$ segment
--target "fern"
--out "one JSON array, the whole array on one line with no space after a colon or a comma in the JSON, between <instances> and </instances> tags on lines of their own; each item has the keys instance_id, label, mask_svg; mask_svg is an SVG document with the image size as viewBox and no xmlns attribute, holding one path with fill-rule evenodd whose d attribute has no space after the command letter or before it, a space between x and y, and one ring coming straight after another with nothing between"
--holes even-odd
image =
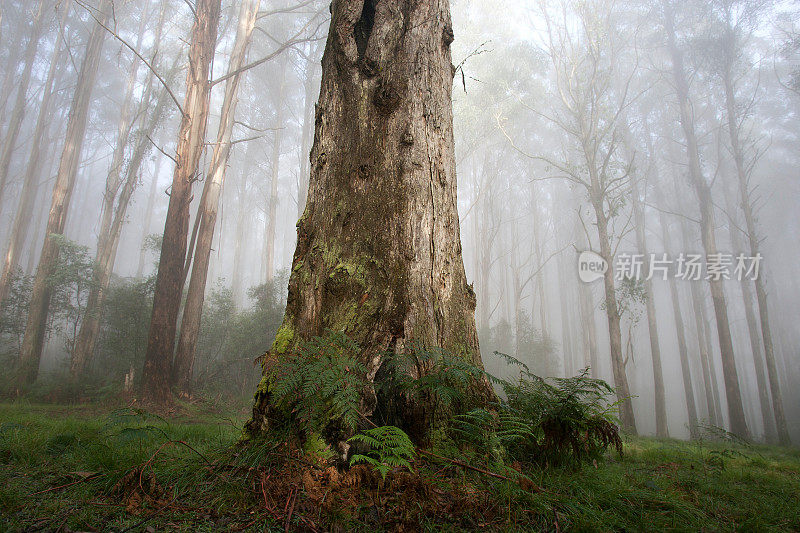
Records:
<instances>
[{"instance_id":1,"label":"fern","mask_svg":"<svg viewBox=\"0 0 800 533\"><path fill-rule=\"evenodd\" d=\"M415 456L414 446L408 435L399 428L392 426L383 426L360 432L347 440L352 443L360 443L369 448L367 454L354 454L350 460L350 465L362 463L372 466L385 479L388 472L395 468L407 468L413 471L411 461Z\"/></svg>"},{"instance_id":2,"label":"fern","mask_svg":"<svg viewBox=\"0 0 800 533\"><path fill-rule=\"evenodd\" d=\"M342 333L329 333L325 336L314 338L301 344L297 355L280 358L270 370L272 403L278 408L293 415L305 431L320 431L333 424L339 423L351 431L355 430L358 421L361 392L368 384L365 367L356 359L361 351L358 345Z\"/></svg>"}]
</instances>

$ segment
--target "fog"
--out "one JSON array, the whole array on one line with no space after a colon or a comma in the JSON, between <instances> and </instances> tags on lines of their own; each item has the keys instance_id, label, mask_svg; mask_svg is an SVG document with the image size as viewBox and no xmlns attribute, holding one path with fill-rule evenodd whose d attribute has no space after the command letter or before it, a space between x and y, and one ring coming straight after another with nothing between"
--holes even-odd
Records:
<instances>
[{"instance_id":1,"label":"fog","mask_svg":"<svg viewBox=\"0 0 800 533\"><path fill-rule=\"evenodd\" d=\"M584 370L629 393L637 433L689 438L701 429L719 427L740 434L742 426L730 399L739 398L747 430L755 440L800 440L800 285L795 274L800 260L800 179L800 34L796 4L755 0L678 1L539 1L453 0L453 102L461 241L465 270L477 296L476 318L485 370L499 374L510 372L495 351L516 356L540 376L572 376ZM81 113L74 100L92 31L103 21L97 74L91 83L73 190L67 191L60 254L48 282L49 312L42 327L43 351L35 380L43 397L70 381L73 394L95 394L104 387L131 389L140 378L145 358L153 290L172 187L193 17L189 3L177 0L114 1L107 17L97 0L2 0L0 27L0 242L6 258L2 310L3 395L22 393L14 377L30 323L29 302L64 157L70 114ZM262 1L238 85L230 144L215 221L193 380L198 393L248 397L261 373L254 360L269 349L280 323L297 236L296 227L306 202L323 54L330 16L329 3L315 0ZM191 186L187 236L204 233L196 222L224 119L226 79L240 22L240 2L223 0L213 62L205 141ZM89 311L99 241L110 238L102 215L120 219L103 304ZM80 331L90 313L100 314L99 329L77 386L69 378ZM11 261L8 250L22 225L27 233ZM702 269L697 276L685 266L692 256ZM618 338L608 322L618 316ZM25 208L26 183L33 201Z\"/></svg>"}]
</instances>

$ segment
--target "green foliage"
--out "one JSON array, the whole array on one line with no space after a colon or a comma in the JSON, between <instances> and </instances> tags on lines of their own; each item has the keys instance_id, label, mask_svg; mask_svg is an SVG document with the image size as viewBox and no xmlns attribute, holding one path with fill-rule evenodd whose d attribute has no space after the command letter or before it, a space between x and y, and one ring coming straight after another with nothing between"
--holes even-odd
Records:
<instances>
[{"instance_id":1,"label":"green foliage","mask_svg":"<svg viewBox=\"0 0 800 533\"><path fill-rule=\"evenodd\" d=\"M382 426L360 432L350 438L347 442L364 444L369 450L365 454L354 454L350 460L350 465L362 463L368 464L381 474L384 480L387 473L395 468L407 468L412 471L411 461L416 455L413 443L405 432L394 426Z\"/></svg>"},{"instance_id":2,"label":"green foliage","mask_svg":"<svg viewBox=\"0 0 800 533\"><path fill-rule=\"evenodd\" d=\"M359 406L362 392L368 385L365 368L358 360L361 348L343 333L330 331L323 337L316 337L301 343L297 354L289 354L267 362L265 369L269 377L272 404L285 413L291 413L304 432L321 432L337 426L350 431L355 430L359 416Z\"/></svg>"},{"instance_id":3,"label":"green foliage","mask_svg":"<svg viewBox=\"0 0 800 533\"><path fill-rule=\"evenodd\" d=\"M67 353L72 353L86 305L86 301L93 282L94 262L87 247L78 244L61 235L54 234L49 237L59 246L59 256L53 271L48 280L51 289L50 318L54 326L54 330L63 337L64 342Z\"/></svg>"},{"instance_id":4,"label":"green foliage","mask_svg":"<svg viewBox=\"0 0 800 533\"><path fill-rule=\"evenodd\" d=\"M4 364L12 365L20 350L27 322L28 310L31 294L33 277L26 275L20 270L16 270L10 275L8 294L0 310L0 343L2 347L1 356Z\"/></svg>"},{"instance_id":5,"label":"green foliage","mask_svg":"<svg viewBox=\"0 0 800 533\"><path fill-rule=\"evenodd\" d=\"M238 310L232 292L218 283L205 300L202 322L198 342L195 367L195 388L203 395L220 395L233 399L249 398L261 377L259 366L254 364L255 354L262 354L267 351L283 318L284 304L282 298L285 292L285 276L276 276L272 281L249 289L248 294L251 305L244 309Z\"/></svg>"},{"instance_id":6,"label":"green foliage","mask_svg":"<svg viewBox=\"0 0 800 533\"><path fill-rule=\"evenodd\" d=\"M121 383L125 374L132 369L139 370L143 364L146 349L155 281L155 277L141 279L130 279L112 278L105 299L98 352L93 361L91 372L103 381Z\"/></svg>"}]
</instances>

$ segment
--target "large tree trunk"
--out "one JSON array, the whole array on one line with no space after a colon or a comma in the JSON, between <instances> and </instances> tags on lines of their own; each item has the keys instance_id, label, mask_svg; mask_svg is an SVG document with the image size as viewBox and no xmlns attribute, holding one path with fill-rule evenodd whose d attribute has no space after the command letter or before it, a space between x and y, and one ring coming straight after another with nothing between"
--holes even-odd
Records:
<instances>
[{"instance_id":1,"label":"large tree trunk","mask_svg":"<svg viewBox=\"0 0 800 533\"><path fill-rule=\"evenodd\" d=\"M185 270L192 184L197 179L198 165L204 146L209 104L210 88L209 72L216 45L221 0L197 0L195 7L195 20L192 28L188 70L182 118L178 136L177 155L163 237L154 296L153 308L142 380L142 394L145 401L161 404L168 403L171 399L169 384L178 318L185 278Z\"/></svg>"},{"instance_id":2,"label":"large tree trunk","mask_svg":"<svg viewBox=\"0 0 800 533\"><path fill-rule=\"evenodd\" d=\"M45 8L46 0L40 0L38 7L35 12L30 35L23 58L24 64L11 117L3 141L2 151L0 153L0 200L4 195L11 160L25 114L28 88L35 59L42 31L43 23L45 16ZM56 43L54 47L59 48L60 43Z\"/></svg>"},{"instance_id":3,"label":"large tree trunk","mask_svg":"<svg viewBox=\"0 0 800 533\"><path fill-rule=\"evenodd\" d=\"M53 87L62 50L60 43L69 9L69 2L64 3L59 29L59 41L55 44L50 60L47 77L42 92L42 98L39 108L39 112L33 133L31 149L23 178L23 184L17 209L4 258L2 273L0 277L0 307L8 294L9 283L14 271L18 267L19 259L28 236L34 216L33 211L44 157L41 153L45 138L45 134L51 118L50 105L54 92Z\"/></svg>"},{"instance_id":4,"label":"large tree trunk","mask_svg":"<svg viewBox=\"0 0 800 533\"><path fill-rule=\"evenodd\" d=\"M714 211L711 189L702 171L699 150L689 100L689 87L684 68L682 54L677 44L674 26L674 15L669 0L664 1L665 27L679 109L680 121L686 142L690 180L696 195L700 212L701 237L706 257L709 258L718 253L715 234ZM709 281L716 320L723 370L731 431L745 439L749 439L749 432L745 418L729 323L726 299L722 280L710 276Z\"/></svg>"},{"instance_id":5,"label":"large tree trunk","mask_svg":"<svg viewBox=\"0 0 800 533\"><path fill-rule=\"evenodd\" d=\"M665 389L661 359L661 353L659 340L653 284L652 280L649 276L644 280L645 290L645 303L650 345L652 365L653 369L656 431L658 437L669 437L666 410ZM636 232L636 240L639 253L645 258L643 268L646 273L650 271L650 257L647 245L645 222L645 216L637 180L635 177L632 181L632 201Z\"/></svg>"},{"instance_id":6,"label":"large tree trunk","mask_svg":"<svg viewBox=\"0 0 800 533\"><path fill-rule=\"evenodd\" d=\"M316 122L308 203L298 226L298 242L294 256L285 317L267 359L286 356L295 351L300 341L328 330L341 331L360 344L368 379L380 382L385 351L401 352L412 348L412 343L442 347L482 367L474 318L475 294L466 281L461 251L457 205L451 96L453 77L450 50L453 34L447 0L338 0L332 3L332 22L323 61L323 77ZM251 435L266 429L269 400L269 379L265 376L257 390L252 418L245 427ZM418 435L423 429L427 406L401 404L397 419L379 421L399 425ZM379 403L374 393L366 391L362 403L368 417Z\"/></svg>"},{"instance_id":7,"label":"large tree trunk","mask_svg":"<svg viewBox=\"0 0 800 533\"><path fill-rule=\"evenodd\" d=\"M59 256L59 248L54 236L63 234L83 144L92 89L94 85L106 32L100 24L94 24L89 38L70 109L63 150L57 172L43 246L34 279L27 323L20 358L17 383L21 389L34 382L37 377L43 346L51 294L49 278L53 275ZM103 21L106 16L107 0L102 0L98 8L97 16Z\"/></svg>"},{"instance_id":8,"label":"large tree trunk","mask_svg":"<svg viewBox=\"0 0 800 533\"><path fill-rule=\"evenodd\" d=\"M186 396L190 395L197 341L200 328L211 249L218 211L220 197L224 183L231 146L231 140L236 110L238 85L242 74L237 72L241 69L245 60L254 28L260 0L243 0L240 7L238 28L228 67L228 74L237 73L227 79L217 138L198 211L200 219L199 231L195 248L192 270L173 370L173 384L179 394Z\"/></svg>"}]
</instances>

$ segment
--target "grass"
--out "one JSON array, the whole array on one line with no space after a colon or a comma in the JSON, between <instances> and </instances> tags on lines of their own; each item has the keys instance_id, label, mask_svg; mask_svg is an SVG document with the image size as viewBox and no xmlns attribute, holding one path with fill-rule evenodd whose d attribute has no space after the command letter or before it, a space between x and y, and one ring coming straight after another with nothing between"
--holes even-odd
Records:
<instances>
[{"instance_id":1,"label":"grass","mask_svg":"<svg viewBox=\"0 0 800 533\"><path fill-rule=\"evenodd\" d=\"M625 438L623 457L609 451L604 460L578 468L533 468L525 471L530 481L520 483L489 477L449 463L416 461L413 472L391 473L385 480L362 465L342 474L291 448L280 437L248 447L236 446L244 415L232 417L189 406L180 417L164 419L143 411L85 406L72 407L17 403L0 405L0 531L155 531L415 530L622 531L800 531L800 450L709 441L692 443L642 438Z\"/></svg>"}]
</instances>

